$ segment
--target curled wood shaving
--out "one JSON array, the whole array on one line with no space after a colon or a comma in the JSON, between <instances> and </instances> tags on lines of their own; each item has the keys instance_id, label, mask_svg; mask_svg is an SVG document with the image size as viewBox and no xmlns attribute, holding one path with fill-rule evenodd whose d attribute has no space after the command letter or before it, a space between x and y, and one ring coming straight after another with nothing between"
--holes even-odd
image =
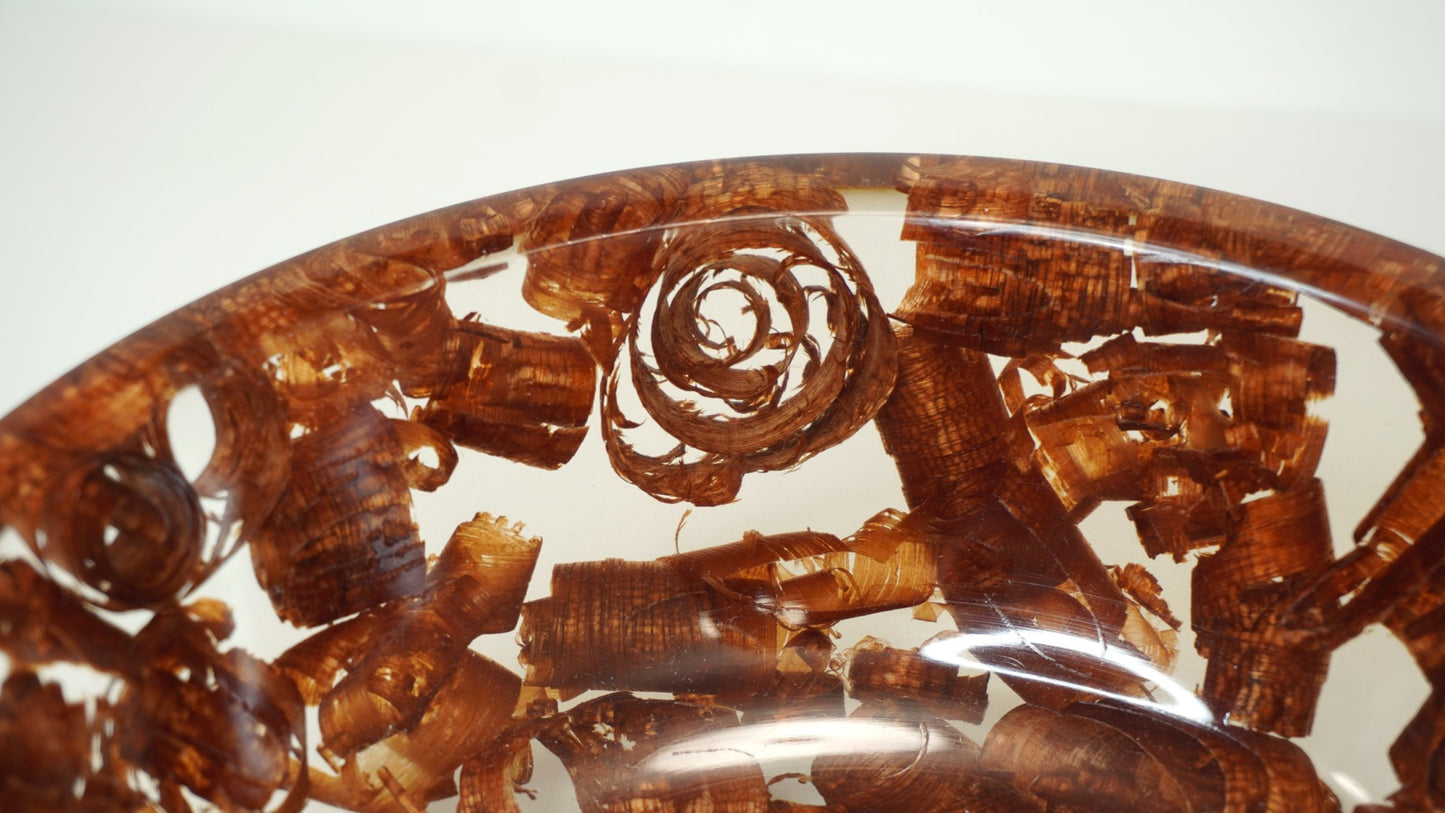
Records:
<instances>
[{"instance_id":1,"label":"curled wood shaving","mask_svg":"<svg viewBox=\"0 0 1445 813\"><path fill-rule=\"evenodd\" d=\"M890 698L867 701L850 716L852 721L871 723L877 728L876 736L890 743L914 740L917 748L878 749L861 742L853 749L824 754L814 760L810 777L826 801L850 811L938 810L943 811L1042 811L1044 806L980 770L978 746L946 722L906 699Z\"/></svg>"},{"instance_id":2,"label":"curled wood shaving","mask_svg":"<svg viewBox=\"0 0 1445 813\"><path fill-rule=\"evenodd\" d=\"M678 226L658 256L655 288L627 329L627 353L619 354L604 391L602 426L612 464L619 474L659 499L713 506L734 499L745 472L786 469L850 436L874 416L893 385L894 340L886 318L860 263L825 219L761 213L810 194L807 185L785 172L744 183L705 209L685 216L718 218L718 222ZM617 402L623 381L629 382L649 417L676 445L656 452L637 449L631 434L641 417L627 417ZM736 337L706 314L707 301L726 294L739 299L751 329ZM815 324L819 307L825 312L824 324Z\"/></svg>"},{"instance_id":3,"label":"curled wood shaving","mask_svg":"<svg viewBox=\"0 0 1445 813\"><path fill-rule=\"evenodd\" d=\"M409 395L420 396L427 394L445 380L449 371L448 342L457 323L445 299L445 279L438 271L409 263L393 261L385 263L376 274L378 283L393 293L356 312L357 319L372 329L383 352L395 370L399 387Z\"/></svg>"},{"instance_id":4,"label":"curled wood shaving","mask_svg":"<svg viewBox=\"0 0 1445 813\"><path fill-rule=\"evenodd\" d=\"M600 312L607 330L620 329L621 315L636 309L655 274L653 260L661 241L661 230L651 228L666 221L690 180L686 173L676 168L664 167L580 181L552 197L534 218L520 242L528 260L527 274L522 286L523 298L539 311L573 324ZM614 335L607 333L605 343L610 343Z\"/></svg>"},{"instance_id":5,"label":"curled wood shaving","mask_svg":"<svg viewBox=\"0 0 1445 813\"><path fill-rule=\"evenodd\" d=\"M1110 574L1123 591L1140 606L1168 624L1171 629L1178 630L1183 623L1171 612L1162 594L1162 590L1158 580L1142 566L1134 563L1130 563L1120 567L1110 567Z\"/></svg>"},{"instance_id":6,"label":"curled wood shaving","mask_svg":"<svg viewBox=\"0 0 1445 813\"><path fill-rule=\"evenodd\" d=\"M642 699L626 694L612 694L581 704L570 711L541 720L535 727L536 739L562 760L572 778L582 813L635 809L671 813L708 809L756 813L767 813L769 796L761 767L738 743L712 758L695 750L717 741L728 742L725 734L739 725L736 713L722 708L669 700Z\"/></svg>"},{"instance_id":7,"label":"curled wood shaving","mask_svg":"<svg viewBox=\"0 0 1445 813\"><path fill-rule=\"evenodd\" d=\"M527 683L546 686L607 689L709 691L740 681L762 682L772 673L777 653L777 625L769 613L750 604L724 599L699 581L685 578L666 562L629 562L613 559L600 562L564 564L553 568L551 596L524 604L521 619L522 662L527 668Z\"/></svg>"},{"instance_id":8,"label":"curled wood shaving","mask_svg":"<svg viewBox=\"0 0 1445 813\"><path fill-rule=\"evenodd\" d=\"M456 637L469 641L481 634L507 632L516 627L524 598L540 553L541 538L525 535L522 524L509 522L507 518L482 513L459 525L428 573L424 602L435 612L443 616Z\"/></svg>"},{"instance_id":9,"label":"curled wood shaving","mask_svg":"<svg viewBox=\"0 0 1445 813\"><path fill-rule=\"evenodd\" d=\"M586 423L591 413L597 377L595 366L585 344L579 339L500 328L464 320L456 330L458 367L448 385L437 390L415 418L442 433L458 445L543 468L556 468L572 458L586 433Z\"/></svg>"},{"instance_id":10,"label":"curled wood shaving","mask_svg":"<svg viewBox=\"0 0 1445 813\"><path fill-rule=\"evenodd\" d=\"M517 680L490 662L473 663L467 646L477 635L513 629L540 549L540 539L524 537L519 526L482 514L459 526L427 576L425 591L419 596L385 605L327 628L291 648L276 661L276 666L294 681L308 705L317 705L323 745L333 758L347 761L377 743L398 734L408 734L407 742L436 751L442 744L426 739L450 736L450 728L429 729L435 716L454 713L442 695L461 669L479 670L492 687L478 695L512 692L512 699L495 707L510 713L519 688L505 688ZM392 777L416 793L417 784L392 765ZM338 787L329 792L348 798L357 792L355 787ZM457 764L470 752L456 755Z\"/></svg>"},{"instance_id":11,"label":"curled wood shaving","mask_svg":"<svg viewBox=\"0 0 1445 813\"><path fill-rule=\"evenodd\" d=\"M1322 485L1316 480L1307 488L1278 493L1241 505L1239 524L1219 552L1202 558L1194 571L1191 619L1199 651L1210 659L1203 696L1220 715L1254 728L1295 737L1308 733L1328 663L1329 650L1298 640L1272 623L1271 615L1289 604L1288 600L1322 573L1332 553Z\"/></svg>"},{"instance_id":12,"label":"curled wood shaving","mask_svg":"<svg viewBox=\"0 0 1445 813\"><path fill-rule=\"evenodd\" d=\"M1206 329L1260 330L1293 335L1301 318L1292 293L1208 268L1132 251L1134 239L1167 239L1180 237L1172 228L1190 221L1148 208L1159 182L1126 176L1083 173L1066 167L1021 164L994 159L921 157L910 160L905 173L910 208L902 237L919 241L919 278L900 306L899 317L916 326L942 332L973 349L1018 357L1057 349L1060 343L1119 333L1138 326L1153 334L1191 332ZM1135 288L1130 277L1137 271L1140 284ZM1196 233L1188 236L1208 243L1205 235Z\"/></svg>"},{"instance_id":13,"label":"curled wood shaving","mask_svg":"<svg viewBox=\"0 0 1445 813\"><path fill-rule=\"evenodd\" d=\"M834 669L834 646L828 631L821 629L807 629L791 635L779 652L775 670L767 683L753 686L738 685L723 688L715 695L717 702L740 711L743 724L749 725L788 720L804 721L842 718L846 713L847 694L843 680Z\"/></svg>"},{"instance_id":14,"label":"curled wood shaving","mask_svg":"<svg viewBox=\"0 0 1445 813\"><path fill-rule=\"evenodd\" d=\"M980 761L985 770L1008 777L1015 788L1049 804L1098 809L1152 811L1244 810L1339 811L1339 804L1311 771L1299 772L1304 753L1288 742L1234 727L1203 727L1175 718L1109 705L1079 704L1060 712L1025 705L1010 712L988 734Z\"/></svg>"},{"instance_id":15,"label":"curled wood shaving","mask_svg":"<svg viewBox=\"0 0 1445 813\"><path fill-rule=\"evenodd\" d=\"M1398 810L1432 810L1445 809L1445 765L1441 762L1445 749L1445 694L1437 681L1425 703L1391 747L1389 754L1392 765L1401 782L1401 787L1390 799Z\"/></svg>"},{"instance_id":16,"label":"curled wood shaving","mask_svg":"<svg viewBox=\"0 0 1445 813\"><path fill-rule=\"evenodd\" d=\"M902 515L884 511L847 540L812 531L773 535L750 534L736 543L665 557L654 562L606 561L560 565L553 570L552 596L525 604L522 615L523 658L531 685L641 690L727 691L730 687L717 668L720 663L767 686L774 670L790 671L779 637L783 631L828 625L850 617L923 603L934 593L935 579L932 544L910 532ZM814 688L828 694L831 684Z\"/></svg>"},{"instance_id":17,"label":"curled wood shaving","mask_svg":"<svg viewBox=\"0 0 1445 813\"><path fill-rule=\"evenodd\" d=\"M1001 476L1006 445L1008 415L987 357L977 352L935 342L904 327L897 331L899 352L898 385L878 415L877 424L886 449L896 460L909 508L931 505L931 512L947 516L967 509L975 498L992 490ZM970 414L968 422L949 420L948 415Z\"/></svg>"},{"instance_id":18,"label":"curled wood shaving","mask_svg":"<svg viewBox=\"0 0 1445 813\"><path fill-rule=\"evenodd\" d=\"M916 651L891 648L875 640L865 640L853 649L848 661L847 677L850 695L859 700L882 699L891 697L913 699L938 716L976 724L982 722L988 701L987 691L988 675L960 676L958 666L928 659Z\"/></svg>"},{"instance_id":19,"label":"curled wood shaving","mask_svg":"<svg viewBox=\"0 0 1445 813\"><path fill-rule=\"evenodd\" d=\"M207 403L215 432L215 440L210 460L192 485L201 497L226 497L226 508L216 521L216 536L224 540L235 530L238 545L262 525L279 498L285 486L291 452L285 408L276 391L259 371L234 365L225 365L202 378L198 385ZM168 432L160 431L156 436L169 444Z\"/></svg>"},{"instance_id":20,"label":"curled wood shaving","mask_svg":"<svg viewBox=\"0 0 1445 813\"><path fill-rule=\"evenodd\" d=\"M1008 712L986 737L981 763L984 770L1007 777L1014 787L1051 805L1078 806L1101 805L1113 811L1188 811L1194 808L1189 787L1199 776L1191 772L1176 777L1174 767L1115 727L1077 715L1026 705ZM1204 810L1212 799L1206 796Z\"/></svg>"},{"instance_id":21,"label":"curled wood shaving","mask_svg":"<svg viewBox=\"0 0 1445 813\"><path fill-rule=\"evenodd\" d=\"M481 748L464 763L460 776L458 810L462 813L520 813L516 797L531 776L533 763L531 741L524 736L508 736L502 733L491 743Z\"/></svg>"},{"instance_id":22,"label":"curled wood shaving","mask_svg":"<svg viewBox=\"0 0 1445 813\"><path fill-rule=\"evenodd\" d=\"M936 583L934 546L911 529L905 516L889 509L869 519L858 532L844 540L816 532L770 535L750 535L737 543L664 558L683 571L692 574L720 592L770 611L781 625L792 627L823 625L866 614L919 604L931 597Z\"/></svg>"},{"instance_id":23,"label":"curled wood shaving","mask_svg":"<svg viewBox=\"0 0 1445 813\"><path fill-rule=\"evenodd\" d=\"M424 552L412 519L409 485L402 471L406 452L391 423L370 405L364 405L337 415L293 442L289 487L251 543L256 576L282 618L298 626L314 626L369 608L381 602L418 593L424 585Z\"/></svg>"},{"instance_id":24,"label":"curled wood shaving","mask_svg":"<svg viewBox=\"0 0 1445 813\"><path fill-rule=\"evenodd\" d=\"M284 405L289 421L307 427L317 427L325 423L332 412L363 406L383 396L397 375L384 347L371 329L350 312L328 312L301 322L289 336L262 339L261 352L267 355L263 368Z\"/></svg>"},{"instance_id":25,"label":"curled wood shaving","mask_svg":"<svg viewBox=\"0 0 1445 813\"><path fill-rule=\"evenodd\" d=\"M452 638L436 613L424 611L392 614L372 631L362 652L356 654L357 661L319 703L320 736L328 751L345 760L367 745L417 724L442 685L452 677L466 651L465 642Z\"/></svg>"},{"instance_id":26,"label":"curled wood shaving","mask_svg":"<svg viewBox=\"0 0 1445 813\"><path fill-rule=\"evenodd\" d=\"M111 708L101 700L92 708L66 702L58 684L44 681L26 669L13 670L0 688L0 790L8 809L24 813L44 813L57 810L103 811L152 809L142 793L131 787L112 739L101 733L103 722L111 718Z\"/></svg>"},{"instance_id":27,"label":"curled wood shaving","mask_svg":"<svg viewBox=\"0 0 1445 813\"><path fill-rule=\"evenodd\" d=\"M1427 439L1426 443L1411 459L1355 531L1356 541L1368 541L1371 546L1380 549L1388 559L1421 536L1445 515L1445 506L1440 506L1434 498L1445 485L1445 449Z\"/></svg>"},{"instance_id":28,"label":"curled wood shaving","mask_svg":"<svg viewBox=\"0 0 1445 813\"><path fill-rule=\"evenodd\" d=\"M178 783L224 809L263 809L279 789L288 789L275 811L298 811L307 797L305 732L301 700L292 684L270 665L240 650L217 651L218 633L229 626L229 617L204 604L190 608L176 608L158 613L136 637L133 651L138 679L127 684L115 706L118 753L162 782Z\"/></svg>"},{"instance_id":29,"label":"curled wood shaving","mask_svg":"<svg viewBox=\"0 0 1445 813\"><path fill-rule=\"evenodd\" d=\"M361 810L411 805L420 809L433 800L457 795L453 775L465 759L483 750L509 718L519 693L520 679L503 667L475 653L463 649L441 676L441 685L428 695L420 716L354 754L343 768L338 782L312 768L317 800ZM357 730L366 727L365 719L331 720L349 731L348 724L359 723ZM414 661L409 665L414 669L426 669Z\"/></svg>"},{"instance_id":30,"label":"curled wood shaving","mask_svg":"<svg viewBox=\"0 0 1445 813\"><path fill-rule=\"evenodd\" d=\"M87 665L103 672L129 674L132 668L129 657L130 638L122 629L90 612L77 596L65 590L27 563L17 560L0 563L0 648L19 663L36 665L63 662Z\"/></svg>"},{"instance_id":31,"label":"curled wood shaving","mask_svg":"<svg viewBox=\"0 0 1445 813\"><path fill-rule=\"evenodd\" d=\"M1233 726L1205 726L1141 709L1112 704L1083 704L1069 708L1068 713L1096 720L1124 733L1170 768L1171 772L1186 790L1195 809L1208 809L1221 803L1226 810L1338 811L1339 803L1310 767L1308 759L1298 747L1283 739Z\"/></svg>"},{"instance_id":32,"label":"curled wood shaving","mask_svg":"<svg viewBox=\"0 0 1445 813\"><path fill-rule=\"evenodd\" d=\"M44 536L40 551L106 597L108 607L125 608L156 606L188 591L217 563L203 561L204 518L194 490L175 465L144 456L114 454L87 461L54 483L39 524Z\"/></svg>"},{"instance_id":33,"label":"curled wood shaving","mask_svg":"<svg viewBox=\"0 0 1445 813\"><path fill-rule=\"evenodd\" d=\"M962 517L935 525L931 532L954 543L941 549L940 586L961 636L958 641L977 662L996 668L999 677L1028 701L1055 708L1096 693L1135 697L1148 696L1147 678L1100 655L1110 648L1133 655L1140 649L1152 649L1152 658L1163 663L1172 661L1173 643L1144 621L1075 531L1073 537L1050 528L1074 528L1062 518L1064 512L1049 488L1023 490L1015 485L1003 489L1011 503L994 502Z\"/></svg>"}]
</instances>

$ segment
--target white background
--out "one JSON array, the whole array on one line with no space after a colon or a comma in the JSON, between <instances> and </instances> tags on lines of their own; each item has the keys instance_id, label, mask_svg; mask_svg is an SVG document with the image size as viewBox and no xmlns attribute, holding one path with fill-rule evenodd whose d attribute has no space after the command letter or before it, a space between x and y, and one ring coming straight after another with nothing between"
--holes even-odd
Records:
<instances>
[{"instance_id":1,"label":"white background","mask_svg":"<svg viewBox=\"0 0 1445 813\"><path fill-rule=\"evenodd\" d=\"M1067 3L653 2L486 4L435 0L394 6L375 2L0 2L0 395L1 414L64 371L137 327L250 272L341 236L451 203L541 182L646 164L736 155L842 151L910 151L993 155L1104 167L1215 187L1313 211L1444 254L1445 110L1445 3ZM1356 777L1375 796L1392 788L1382 754ZM1376 478L1347 499L1345 530L1379 492ZM1374 699L1365 669L1353 710L1369 716ZM1365 437L1354 460L1335 450L1337 468L1364 465L1373 439Z\"/></svg>"},{"instance_id":2,"label":"white background","mask_svg":"<svg viewBox=\"0 0 1445 813\"><path fill-rule=\"evenodd\" d=\"M802 151L925 151L1027 158L1119 169L1216 187L1318 212L1440 252L1445 132L1445 5L1431 2L1187 3L648 2L497 4L444 0L405 3L145 0L0 2L0 378L0 412L130 330L245 274L341 236L439 206L533 183L664 161Z\"/></svg>"}]
</instances>

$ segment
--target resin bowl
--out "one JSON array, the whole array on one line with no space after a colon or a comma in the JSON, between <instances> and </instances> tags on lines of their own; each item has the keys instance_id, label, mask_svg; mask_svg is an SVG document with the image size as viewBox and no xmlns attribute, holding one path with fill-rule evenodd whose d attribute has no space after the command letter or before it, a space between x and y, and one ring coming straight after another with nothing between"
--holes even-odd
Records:
<instances>
[{"instance_id":1,"label":"resin bowl","mask_svg":"<svg viewBox=\"0 0 1445 813\"><path fill-rule=\"evenodd\" d=\"M818 155L725 160L633 170L496 195L383 226L286 261L201 299L104 350L0 420L0 640L8 664L0 702L0 790L12 810L252 809L694 811L1445 810L1445 259L1369 233L1281 206L1167 181L1068 166L953 156Z\"/></svg>"}]
</instances>

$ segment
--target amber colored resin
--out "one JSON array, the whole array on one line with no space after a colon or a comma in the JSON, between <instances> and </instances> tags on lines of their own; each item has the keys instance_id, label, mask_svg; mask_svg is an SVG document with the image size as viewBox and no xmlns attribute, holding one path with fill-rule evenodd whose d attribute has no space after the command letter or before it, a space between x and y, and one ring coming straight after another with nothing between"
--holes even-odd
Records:
<instances>
[{"instance_id":1,"label":"amber colored resin","mask_svg":"<svg viewBox=\"0 0 1445 813\"><path fill-rule=\"evenodd\" d=\"M1333 651L1374 624L1390 630L1416 660L1433 692L1388 753L1401 787L1364 811L1445 811L1445 259L1337 223L1225 193L1118 173L1000 159L883 155L740 159L634 170L499 195L412 218L320 248L216 292L108 348L0 420L0 526L24 543L0 567L0 645L10 665L0 693L0 792L7 810L298 810L310 800L361 811L412 811L454 796L463 811L518 811L537 794L572 795L582 811L1329 811L1341 806L1295 739L1310 735ZM749 474L799 468L872 423L894 463L903 498L850 532L738 530L712 545L639 562L597 555L553 567L548 595L526 600L543 547L515 521L479 512L428 558L413 493L470 489L478 511L487 511L487 482L461 482L468 451L546 470L566 466L587 441L601 443L616 474L658 500L705 508L735 501ZM1318 469L1327 431L1314 405L1336 391L1335 350L1300 339L1303 291L1379 328L1381 347L1418 395L1425 441L1337 555ZM836 224L859 189L906 195L900 239L914 243L916 274L898 302L887 302ZM243 547L275 615L307 635L265 659L225 643L247 619L196 591ZM1144 555L1193 564L1188 594L1170 594L1143 564L1103 562L1079 523L1105 502L1125 503ZM554 330L519 330L452 307L448 287L497 279L525 258L519 294ZM190 387L208 404L216 442L204 470L187 476L170 444L169 406ZM1205 668L1182 713L1156 704L1187 624ZM843 630L909 608L935 634L912 649L870 635L847 645ZM90 699L62 692L55 665L85 666L111 683ZM537 745L557 758L574 788L532 787ZM471 648L480 635L515 632L517 663L501 664ZM813 749L780 770L763 753L801 742ZM742 325L720 323L716 303L732 303ZM815 801L790 800L783 788L801 783Z\"/></svg>"}]
</instances>

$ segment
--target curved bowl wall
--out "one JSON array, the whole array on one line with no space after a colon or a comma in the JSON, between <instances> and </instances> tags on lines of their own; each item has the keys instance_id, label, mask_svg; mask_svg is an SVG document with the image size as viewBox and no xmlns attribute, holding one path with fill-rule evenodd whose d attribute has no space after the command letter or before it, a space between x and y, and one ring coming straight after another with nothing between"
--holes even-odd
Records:
<instances>
[{"instance_id":1,"label":"curved bowl wall","mask_svg":"<svg viewBox=\"0 0 1445 813\"><path fill-rule=\"evenodd\" d=\"M1340 223L1223 192L1098 170L972 156L823 155L721 160L626 171L486 197L384 226L286 261L201 299L104 350L0 420L0 641L8 666L0 702L0 792L19 809L514 810L1236 810L1445 810L1445 433L1445 259Z\"/></svg>"}]
</instances>

